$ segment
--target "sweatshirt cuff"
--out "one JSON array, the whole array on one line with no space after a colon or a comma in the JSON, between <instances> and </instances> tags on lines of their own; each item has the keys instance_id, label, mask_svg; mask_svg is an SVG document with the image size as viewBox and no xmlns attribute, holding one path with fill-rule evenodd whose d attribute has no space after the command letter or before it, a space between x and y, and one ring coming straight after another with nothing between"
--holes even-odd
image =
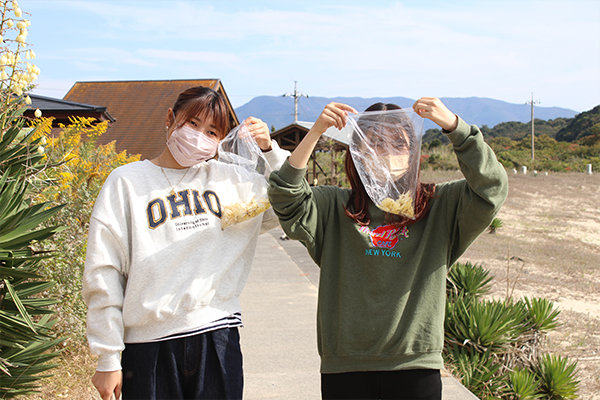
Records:
<instances>
[{"instance_id":1,"label":"sweatshirt cuff","mask_svg":"<svg viewBox=\"0 0 600 400\"><path fill-rule=\"evenodd\" d=\"M278 173L277 173L281 179L291 185L296 186L301 184L304 180L307 169L307 167L303 168L297 168L293 166L289 163L289 159L286 160L281 167Z\"/></svg>"},{"instance_id":2,"label":"sweatshirt cuff","mask_svg":"<svg viewBox=\"0 0 600 400\"><path fill-rule=\"evenodd\" d=\"M272 169L278 169L283 163L290 154L290 152L286 150L280 148L275 140L271 140L271 150L264 152L263 154L269 165Z\"/></svg>"},{"instance_id":3,"label":"sweatshirt cuff","mask_svg":"<svg viewBox=\"0 0 600 400\"><path fill-rule=\"evenodd\" d=\"M118 352L113 354L101 355L98 360L98 364L96 370L102 372L121 370L122 369L121 364L120 354Z\"/></svg>"},{"instance_id":4,"label":"sweatshirt cuff","mask_svg":"<svg viewBox=\"0 0 600 400\"><path fill-rule=\"evenodd\" d=\"M450 132L444 132L445 134L454 146L459 146L470 136L471 132L471 126L465 122L462 118L458 117L458 123L456 129Z\"/></svg>"}]
</instances>

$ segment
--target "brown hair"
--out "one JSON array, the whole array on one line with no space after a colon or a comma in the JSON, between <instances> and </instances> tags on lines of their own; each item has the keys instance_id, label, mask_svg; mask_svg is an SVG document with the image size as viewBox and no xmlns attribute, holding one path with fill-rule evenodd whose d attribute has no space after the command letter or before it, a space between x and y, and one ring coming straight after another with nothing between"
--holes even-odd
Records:
<instances>
[{"instance_id":1,"label":"brown hair","mask_svg":"<svg viewBox=\"0 0 600 400\"><path fill-rule=\"evenodd\" d=\"M222 95L214 90L206 87L199 86L187 89L180 93L172 109L174 114L176 126L181 126L195 117L200 117L201 119L212 118L218 132L219 139L223 139L230 130L229 113L224 99Z\"/></svg>"},{"instance_id":2,"label":"brown hair","mask_svg":"<svg viewBox=\"0 0 600 400\"><path fill-rule=\"evenodd\" d=\"M351 194L345 209L346 215L360 225L368 225L370 222L369 207L370 201L369 197L359 176L351 156L349 149L347 149L345 157L345 171L351 186ZM386 221L398 226L402 226L409 225L418 221L425 217L428 212L431 198L433 197L435 190L435 184L424 184L420 182L420 174L417 172L417 186L415 200L415 220L406 217L398 216L386 213ZM402 108L394 104L375 103L364 111L383 111L399 109Z\"/></svg>"}]
</instances>

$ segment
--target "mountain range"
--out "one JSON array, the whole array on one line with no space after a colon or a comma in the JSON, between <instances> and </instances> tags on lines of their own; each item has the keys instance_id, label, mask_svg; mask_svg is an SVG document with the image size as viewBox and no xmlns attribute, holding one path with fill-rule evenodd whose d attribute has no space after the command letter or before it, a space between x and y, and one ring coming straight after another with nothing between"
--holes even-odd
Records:
<instances>
[{"instance_id":1,"label":"mountain range","mask_svg":"<svg viewBox=\"0 0 600 400\"><path fill-rule=\"evenodd\" d=\"M490 128L499 123L511 121L526 122L531 121L531 106L525 103L521 104L516 104L494 99L477 97L460 98L442 97L441 99L447 107L469 123L481 126L486 125ZM291 97L275 96L259 96L254 98L247 103L235 109L240 122L249 116L254 116L266 122L270 128L273 127L277 130L291 124L294 119L294 101ZM410 108L416 99L401 97L372 98L350 97L336 97L332 98L320 97L301 97L298 101L298 121L314 122L327 104L333 101L350 105L359 111L363 111L372 104L379 102L396 104L403 108ZM567 108L534 106L534 119L548 120L558 118L573 118L578 112ZM426 120L425 129L438 127L430 121Z\"/></svg>"}]
</instances>

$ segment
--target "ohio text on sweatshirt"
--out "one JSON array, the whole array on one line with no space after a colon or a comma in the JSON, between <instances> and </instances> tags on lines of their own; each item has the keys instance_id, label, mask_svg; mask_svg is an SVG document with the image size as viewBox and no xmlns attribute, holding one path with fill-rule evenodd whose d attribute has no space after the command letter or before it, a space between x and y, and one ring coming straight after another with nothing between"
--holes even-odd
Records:
<instances>
[{"instance_id":1,"label":"ohio text on sweatshirt","mask_svg":"<svg viewBox=\"0 0 600 400\"><path fill-rule=\"evenodd\" d=\"M88 306L87 335L92 352L99 355L98 371L120 370L120 355L125 343L149 342L195 331L240 313L239 296L245 284L254 254L258 233L278 225L278 220L271 209L256 217L222 230L220 222L223 205L250 200L260 179L248 180L245 172L235 166L212 160L184 169L162 169L147 159L117 168L108 177L96 201L90 222L82 295ZM265 154L268 162L275 168L281 165L289 153L276 147Z\"/></svg>"}]
</instances>

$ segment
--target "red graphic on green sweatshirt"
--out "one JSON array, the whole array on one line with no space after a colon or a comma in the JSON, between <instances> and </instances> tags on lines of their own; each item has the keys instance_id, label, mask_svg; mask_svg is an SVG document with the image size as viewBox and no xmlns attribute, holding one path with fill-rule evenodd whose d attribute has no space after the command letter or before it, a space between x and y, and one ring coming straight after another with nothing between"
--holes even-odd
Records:
<instances>
[{"instance_id":1,"label":"red graphic on green sweatshirt","mask_svg":"<svg viewBox=\"0 0 600 400\"><path fill-rule=\"evenodd\" d=\"M384 226L380 226L376 228L371 231L368 227L364 226L360 228L360 231L368 233L371 240L371 243L374 247L381 248L391 249L395 247L398 242L400 238L408 238L408 227L399 228L392 225L386 225Z\"/></svg>"}]
</instances>

